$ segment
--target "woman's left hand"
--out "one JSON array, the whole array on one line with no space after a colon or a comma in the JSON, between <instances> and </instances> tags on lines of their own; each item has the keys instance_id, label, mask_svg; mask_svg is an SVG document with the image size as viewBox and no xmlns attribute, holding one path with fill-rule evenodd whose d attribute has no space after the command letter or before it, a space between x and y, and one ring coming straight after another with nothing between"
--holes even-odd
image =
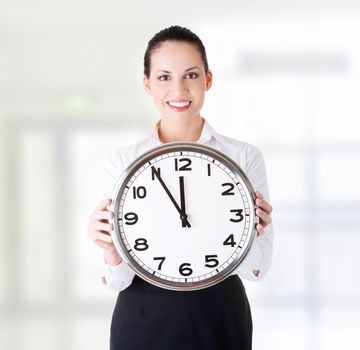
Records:
<instances>
[{"instance_id":1,"label":"woman's left hand","mask_svg":"<svg viewBox=\"0 0 360 350\"><path fill-rule=\"evenodd\" d=\"M271 205L264 199L263 195L260 191L256 191L256 204L258 207L256 210L256 214L259 218L260 220L256 227L257 232L257 236L259 236L264 235L265 231L265 227L269 225L272 222L271 215L273 209Z\"/></svg>"}]
</instances>

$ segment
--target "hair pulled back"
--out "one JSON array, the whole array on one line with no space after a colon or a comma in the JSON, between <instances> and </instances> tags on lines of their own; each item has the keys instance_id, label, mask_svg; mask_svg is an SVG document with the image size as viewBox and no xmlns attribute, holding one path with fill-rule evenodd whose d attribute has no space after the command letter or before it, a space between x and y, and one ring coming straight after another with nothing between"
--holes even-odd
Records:
<instances>
[{"instance_id":1,"label":"hair pulled back","mask_svg":"<svg viewBox=\"0 0 360 350\"><path fill-rule=\"evenodd\" d=\"M154 51L161 46L163 42L170 41L174 41L185 42L190 44L194 46L199 52L202 58L206 74L208 71L208 64L207 60L205 47L200 39L197 35L187 28L176 25L164 29L155 34L153 38L149 41L144 57L144 74L149 80L150 76L150 70L151 56Z\"/></svg>"}]
</instances>

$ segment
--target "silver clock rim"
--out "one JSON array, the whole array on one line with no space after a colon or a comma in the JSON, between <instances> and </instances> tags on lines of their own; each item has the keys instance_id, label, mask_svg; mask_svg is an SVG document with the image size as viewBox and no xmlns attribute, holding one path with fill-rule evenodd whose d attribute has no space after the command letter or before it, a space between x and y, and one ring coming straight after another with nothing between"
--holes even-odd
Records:
<instances>
[{"instance_id":1,"label":"silver clock rim","mask_svg":"<svg viewBox=\"0 0 360 350\"><path fill-rule=\"evenodd\" d=\"M117 250L121 257L137 275L153 285L167 289L179 291L188 291L206 288L214 285L222 281L230 275L241 263L247 255L253 243L256 233L256 225L258 222L255 212L256 207L255 200L255 192L252 185L243 170L232 159L222 152L210 146L188 141L178 141L164 144L155 147L142 154L126 167L115 185L111 196L112 200L110 208L114 213L114 217L111 221L113 225L114 229L111 233L112 239ZM238 255L234 261L216 275L197 282L176 282L163 279L156 276L144 270L136 263L127 250L120 236L120 227L117 218L117 214L119 210L121 196L129 178L144 164L153 159L165 153L176 152L180 151L200 152L214 158L220 162L225 163L228 168L234 173L239 175L244 182L253 200L249 205L251 206L250 211L253 215L250 218L250 237L247 245L244 250L242 256Z\"/></svg>"}]
</instances>

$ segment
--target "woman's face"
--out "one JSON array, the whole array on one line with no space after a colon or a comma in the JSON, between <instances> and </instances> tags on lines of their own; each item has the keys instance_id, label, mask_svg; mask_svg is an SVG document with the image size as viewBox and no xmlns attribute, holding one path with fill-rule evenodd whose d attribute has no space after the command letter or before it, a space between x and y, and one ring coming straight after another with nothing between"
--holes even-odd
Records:
<instances>
[{"instance_id":1,"label":"woman's face","mask_svg":"<svg viewBox=\"0 0 360 350\"><path fill-rule=\"evenodd\" d=\"M160 112L162 117L175 122L184 121L190 121L191 119L200 117L200 111L204 102L205 93L210 87L212 83L212 74L210 70L206 74L200 53L195 47L188 43L175 41L166 41L157 49L151 54L151 70L149 79L144 75L143 81L146 92L153 97L155 103L157 108Z\"/></svg>"}]
</instances>

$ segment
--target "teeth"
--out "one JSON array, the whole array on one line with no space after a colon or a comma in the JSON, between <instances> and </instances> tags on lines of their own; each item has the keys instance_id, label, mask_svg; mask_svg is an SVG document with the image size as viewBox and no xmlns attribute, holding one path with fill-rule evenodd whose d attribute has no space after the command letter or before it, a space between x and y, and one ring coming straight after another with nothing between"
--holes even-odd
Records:
<instances>
[{"instance_id":1,"label":"teeth","mask_svg":"<svg viewBox=\"0 0 360 350\"><path fill-rule=\"evenodd\" d=\"M184 107L189 105L191 103L189 102L176 102L172 101L168 103L172 106L179 107Z\"/></svg>"}]
</instances>

